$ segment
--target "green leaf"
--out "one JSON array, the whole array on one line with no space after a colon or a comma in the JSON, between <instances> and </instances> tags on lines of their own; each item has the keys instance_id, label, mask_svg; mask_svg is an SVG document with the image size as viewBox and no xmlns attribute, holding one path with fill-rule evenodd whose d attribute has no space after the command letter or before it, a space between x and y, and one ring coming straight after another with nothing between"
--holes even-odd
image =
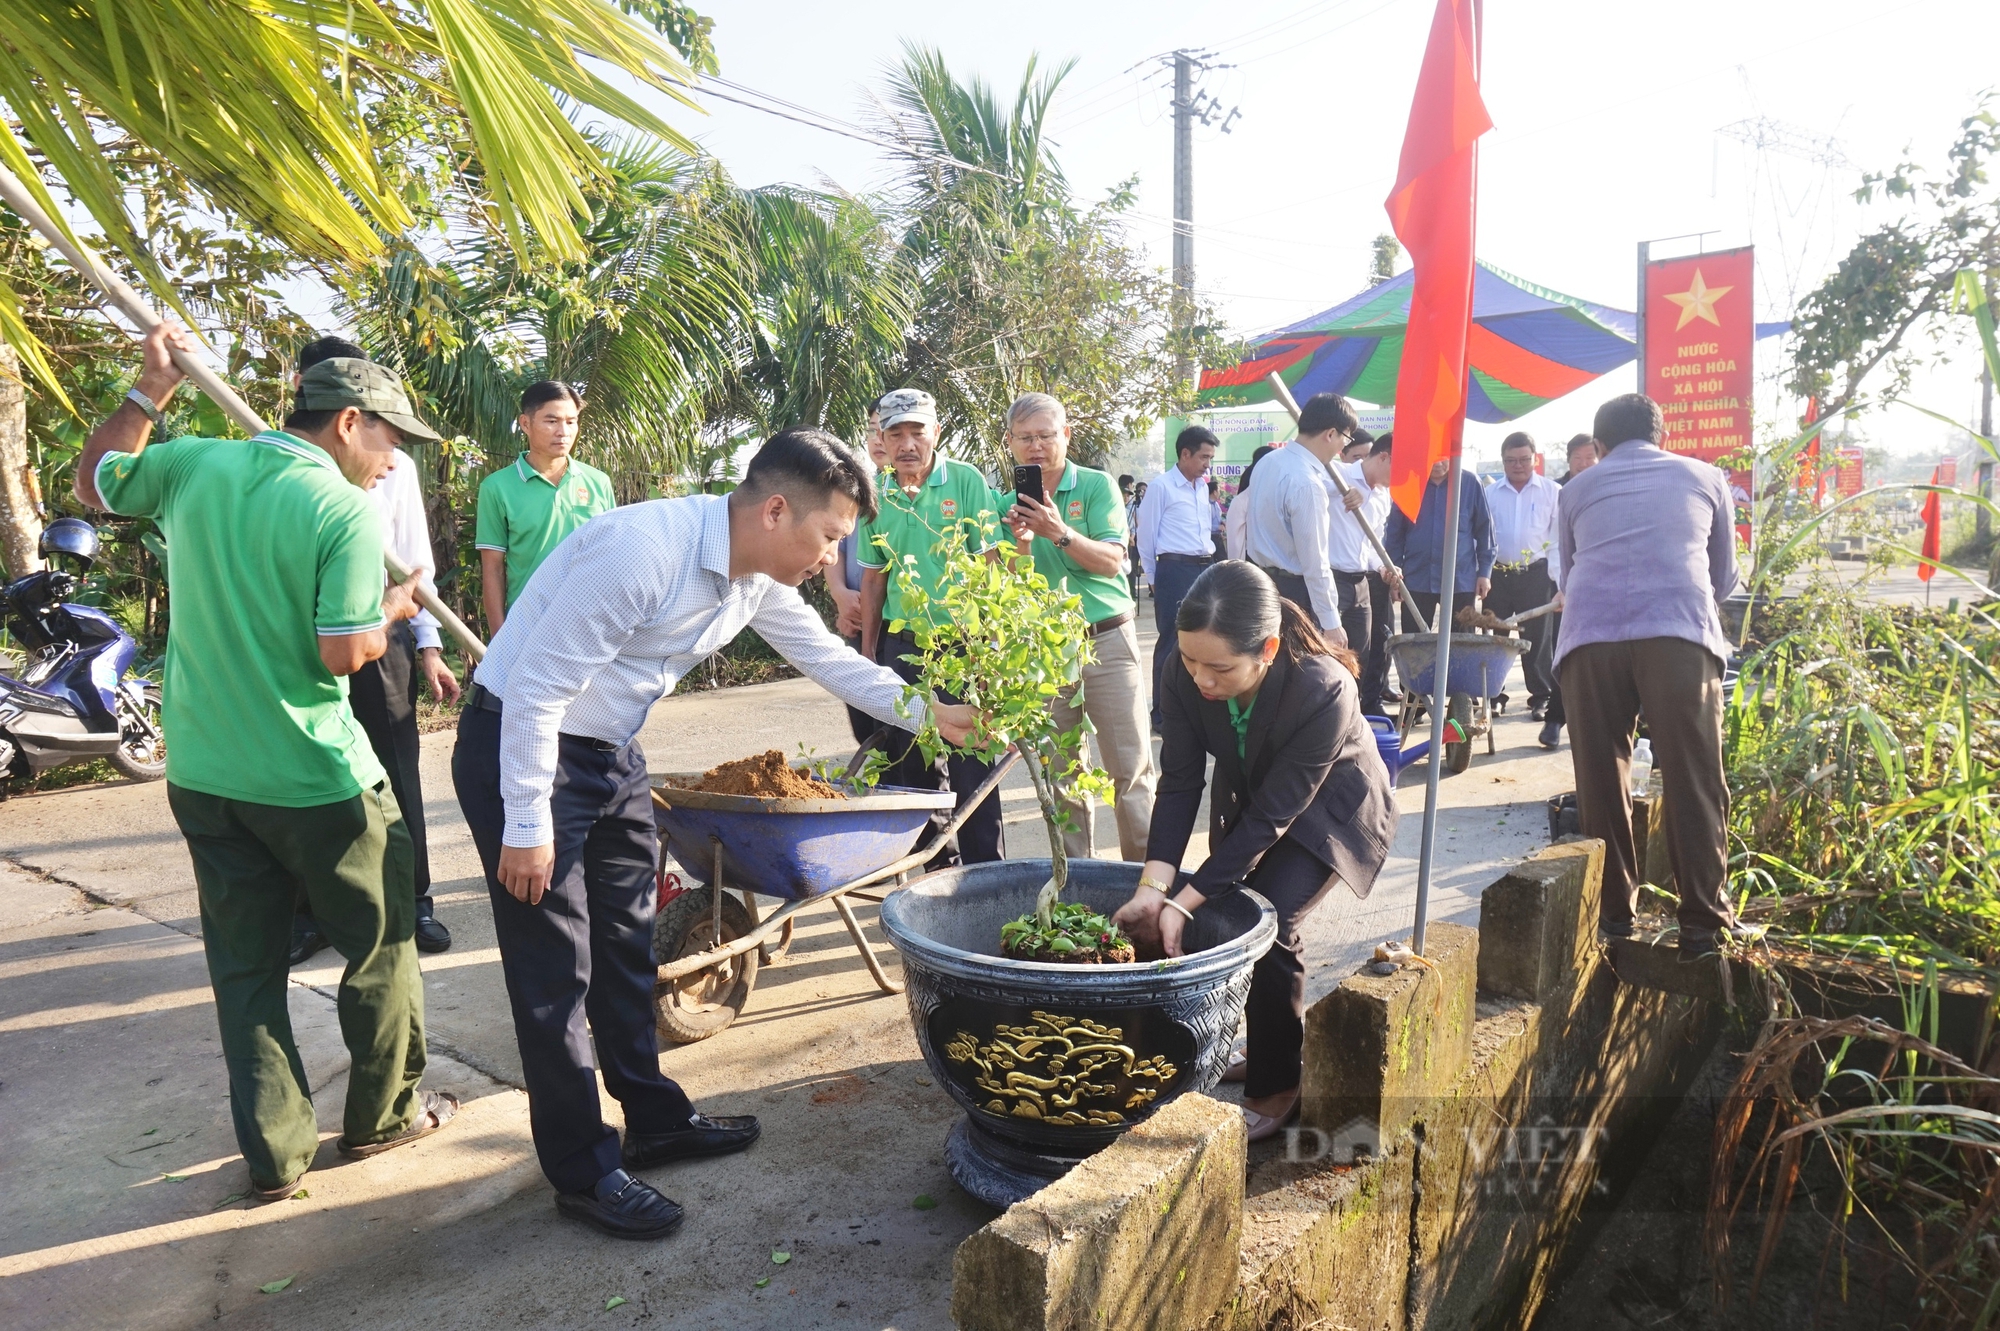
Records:
<instances>
[{"instance_id":1,"label":"green leaf","mask_svg":"<svg viewBox=\"0 0 2000 1331\"><path fill-rule=\"evenodd\" d=\"M306 1199L310 1197L309 1189L301 1188L291 1194L291 1199L296 1200Z\"/></svg>"},{"instance_id":2,"label":"green leaf","mask_svg":"<svg viewBox=\"0 0 2000 1331\"><path fill-rule=\"evenodd\" d=\"M160 1129L156 1127L145 1130L141 1135L146 1136L151 1136L156 1134Z\"/></svg>"},{"instance_id":3,"label":"green leaf","mask_svg":"<svg viewBox=\"0 0 2000 1331\"><path fill-rule=\"evenodd\" d=\"M627 1305L630 1301L622 1296L612 1296L605 1302L605 1310L610 1311L622 1306Z\"/></svg>"},{"instance_id":4,"label":"green leaf","mask_svg":"<svg viewBox=\"0 0 2000 1331\"><path fill-rule=\"evenodd\" d=\"M242 1200L250 1195L247 1191L230 1194L211 1206L211 1211L215 1210Z\"/></svg>"},{"instance_id":5,"label":"green leaf","mask_svg":"<svg viewBox=\"0 0 2000 1331\"><path fill-rule=\"evenodd\" d=\"M771 1262L776 1265L783 1265L788 1263L791 1259L791 1253L782 1251L774 1251L771 1255Z\"/></svg>"},{"instance_id":6,"label":"green leaf","mask_svg":"<svg viewBox=\"0 0 2000 1331\"><path fill-rule=\"evenodd\" d=\"M163 1174L161 1178L161 1182L178 1182L185 1181L189 1176L183 1175Z\"/></svg>"},{"instance_id":7,"label":"green leaf","mask_svg":"<svg viewBox=\"0 0 2000 1331\"><path fill-rule=\"evenodd\" d=\"M938 1203L934 1198L927 1194L918 1194L913 1201L914 1208L921 1211L926 1211L937 1208Z\"/></svg>"},{"instance_id":8,"label":"green leaf","mask_svg":"<svg viewBox=\"0 0 2000 1331\"><path fill-rule=\"evenodd\" d=\"M293 1284L296 1278L295 1276L289 1276L258 1286L260 1292L273 1295L282 1292Z\"/></svg>"},{"instance_id":9,"label":"green leaf","mask_svg":"<svg viewBox=\"0 0 2000 1331\"><path fill-rule=\"evenodd\" d=\"M768 1287L771 1282L771 1277L765 1276L758 1279L755 1283L754 1288L761 1289Z\"/></svg>"}]
</instances>

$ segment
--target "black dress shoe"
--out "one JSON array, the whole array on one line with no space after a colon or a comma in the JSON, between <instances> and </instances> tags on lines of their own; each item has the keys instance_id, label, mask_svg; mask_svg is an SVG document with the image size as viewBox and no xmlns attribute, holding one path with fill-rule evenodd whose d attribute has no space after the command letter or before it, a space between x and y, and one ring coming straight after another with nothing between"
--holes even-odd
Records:
<instances>
[{"instance_id":1,"label":"black dress shoe","mask_svg":"<svg viewBox=\"0 0 2000 1331\"><path fill-rule=\"evenodd\" d=\"M440 953L449 949L453 941L448 929L431 914L423 913L418 916L415 925L415 943L418 950L424 953Z\"/></svg>"},{"instance_id":2,"label":"black dress shoe","mask_svg":"<svg viewBox=\"0 0 2000 1331\"><path fill-rule=\"evenodd\" d=\"M659 1134L626 1133L621 1155L627 1168L641 1169L680 1160L720 1155L741 1151L757 1140L760 1134L760 1126L755 1116L710 1117L697 1113L690 1120L688 1129Z\"/></svg>"},{"instance_id":3,"label":"black dress shoe","mask_svg":"<svg viewBox=\"0 0 2000 1331\"><path fill-rule=\"evenodd\" d=\"M288 966L297 966L327 946L329 941L317 928L315 921L310 916L295 916L288 956Z\"/></svg>"},{"instance_id":4,"label":"black dress shoe","mask_svg":"<svg viewBox=\"0 0 2000 1331\"><path fill-rule=\"evenodd\" d=\"M638 1240L662 1238L676 1231L685 1219L684 1209L652 1187L621 1169L604 1176L591 1190L575 1193L559 1193L556 1198L558 1211L615 1237Z\"/></svg>"}]
</instances>

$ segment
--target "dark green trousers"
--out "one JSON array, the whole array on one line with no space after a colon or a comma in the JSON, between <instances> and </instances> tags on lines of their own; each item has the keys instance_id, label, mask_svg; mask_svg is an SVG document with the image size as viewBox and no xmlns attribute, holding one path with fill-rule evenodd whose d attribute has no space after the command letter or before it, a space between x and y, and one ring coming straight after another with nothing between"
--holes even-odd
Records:
<instances>
[{"instance_id":1,"label":"dark green trousers","mask_svg":"<svg viewBox=\"0 0 2000 1331\"><path fill-rule=\"evenodd\" d=\"M296 887L302 883L320 929L348 963L337 993L338 1020L352 1061L343 1121L345 1141L364 1145L397 1136L413 1120L425 1059L422 982L414 941L414 866L412 842L387 782L346 801L298 809L221 798L169 784L169 802L190 849L198 884L204 944L229 1078L235 1133L255 1183L268 1188L293 1180L309 1166L319 1145L316 1119L289 1018L287 957Z\"/></svg>"}]
</instances>

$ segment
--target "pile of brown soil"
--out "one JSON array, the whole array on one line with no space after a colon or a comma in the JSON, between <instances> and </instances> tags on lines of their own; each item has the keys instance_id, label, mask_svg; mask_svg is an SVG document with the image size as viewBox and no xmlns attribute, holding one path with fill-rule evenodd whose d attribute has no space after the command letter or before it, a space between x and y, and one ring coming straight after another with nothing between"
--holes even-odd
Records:
<instances>
[{"instance_id":1,"label":"pile of brown soil","mask_svg":"<svg viewBox=\"0 0 2000 1331\"><path fill-rule=\"evenodd\" d=\"M1080 949L1068 952L1052 951L1038 941L1031 942L1032 950L1003 942L1001 952L1007 958L1027 961L1078 965L1130 963L1138 958L1132 944L1121 940L1119 945L1109 948Z\"/></svg>"},{"instance_id":2,"label":"pile of brown soil","mask_svg":"<svg viewBox=\"0 0 2000 1331\"><path fill-rule=\"evenodd\" d=\"M1515 628L1490 611L1482 608L1476 611L1469 606L1458 611L1455 617L1456 628L1467 631L1484 630L1502 634L1510 634L1515 632Z\"/></svg>"},{"instance_id":3,"label":"pile of brown soil","mask_svg":"<svg viewBox=\"0 0 2000 1331\"><path fill-rule=\"evenodd\" d=\"M845 799L846 795L831 785L790 767L782 750L772 749L761 754L724 763L705 772L699 780L688 784L686 788L706 792L772 798L805 799Z\"/></svg>"}]
</instances>

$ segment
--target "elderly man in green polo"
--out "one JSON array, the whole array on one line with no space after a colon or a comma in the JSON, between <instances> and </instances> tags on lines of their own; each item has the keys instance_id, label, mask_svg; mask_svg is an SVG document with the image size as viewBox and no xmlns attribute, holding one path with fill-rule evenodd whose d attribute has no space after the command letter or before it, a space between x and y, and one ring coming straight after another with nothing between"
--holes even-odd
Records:
<instances>
[{"instance_id":1,"label":"elderly man in green polo","mask_svg":"<svg viewBox=\"0 0 2000 1331\"><path fill-rule=\"evenodd\" d=\"M891 632L883 619L907 620L918 614L942 614L936 603L920 610L907 604L891 579L889 569L911 558L925 588L941 597L945 583L943 560L938 552L939 534L959 523L973 536L968 547L976 551L996 543L980 529L982 514L990 524L1003 507L976 467L938 454L939 423L935 399L928 392L906 388L887 392L878 402L881 434L889 456L890 477L884 477L879 513L856 529L856 554L863 569L861 653L916 683L919 672L909 659L919 651L908 632ZM945 759L943 778L912 743L883 777L887 783L925 789L949 788L962 806L991 772L990 763L955 752ZM956 839L957 861L970 864L1004 859L1003 823L999 795L995 790L964 822Z\"/></svg>"},{"instance_id":2,"label":"elderly man in green polo","mask_svg":"<svg viewBox=\"0 0 2000 1331\"><path fill-rule=\"evenodd\" d=\"M551 380L530 385L522 394L518 424L528 447L509 465L487 476L478 491L475 532L482 573L482 605L489 623L489 635L497 632L535 571L563 539L592 518L616 506L608 475L572 456L583 400L572 386Z\"/></svg>"},{"instance_id":3,"label":"elderly man in green polo","mask_svg":"<svg viewBox=\"0 0 2000 1331\"><path fill-rule=\"evenodd\" d=\"M348 705L346 677L387 650L386 625L415 615L411 584L384 589L383 525L363 489L387 474L403 437L437 438L415 415L395 374L369 362L331 358L305 373L286 426L245 441L186 437L146 447L151 430L182 377L168 349L195 350L184 329L164 323L145 336L143 369L127 401L91 435L77 463L75 493L86 506L155 519L172 546L172 611L164 685L168 798L192 856L235 1130L257 1198L273 1202L292 1194L320 1145L309 1086L287 1013L287 956L295 891L302 884L321 929L347 962L336 1001L351 1062L339 1152L360 1159L424 1137L449 1122L459 1103L450 1094L418 1090L425 1066L422 983L416 955L413 846L383 769Z\"/></svg>"},{"instance_id":4,"label":"elderly man in green polo","mask_svg":"<svg viewBox=\"0 0 2000 1331\"><path fill-rule=\"evenodd\" d=\"M1122 859L1137 863L1145 860L1157 778L1152 759L1147 688L1150 666L1141 659L1129 582L1125 509L1115 481L1106 473L1068 460L1071 433L1061 401L1038 391L1020 396L1008 411L1007 442L1017 464L1040 467L1045 503L1020 493L1005 518L1017 544L1031 554L1034 566L1052 585L1064 586L1081 597L1095 660L1081 668L1080 682L1052 701L1052 710L1060 725L1073 729L1087 715L1094 729L1103 764L1115 787L1114 806ZM1064 835L1067 856L1094 857L1094 815L1087 797L1064 801L1071 823Z\"/></svg>"}]
</instances>

